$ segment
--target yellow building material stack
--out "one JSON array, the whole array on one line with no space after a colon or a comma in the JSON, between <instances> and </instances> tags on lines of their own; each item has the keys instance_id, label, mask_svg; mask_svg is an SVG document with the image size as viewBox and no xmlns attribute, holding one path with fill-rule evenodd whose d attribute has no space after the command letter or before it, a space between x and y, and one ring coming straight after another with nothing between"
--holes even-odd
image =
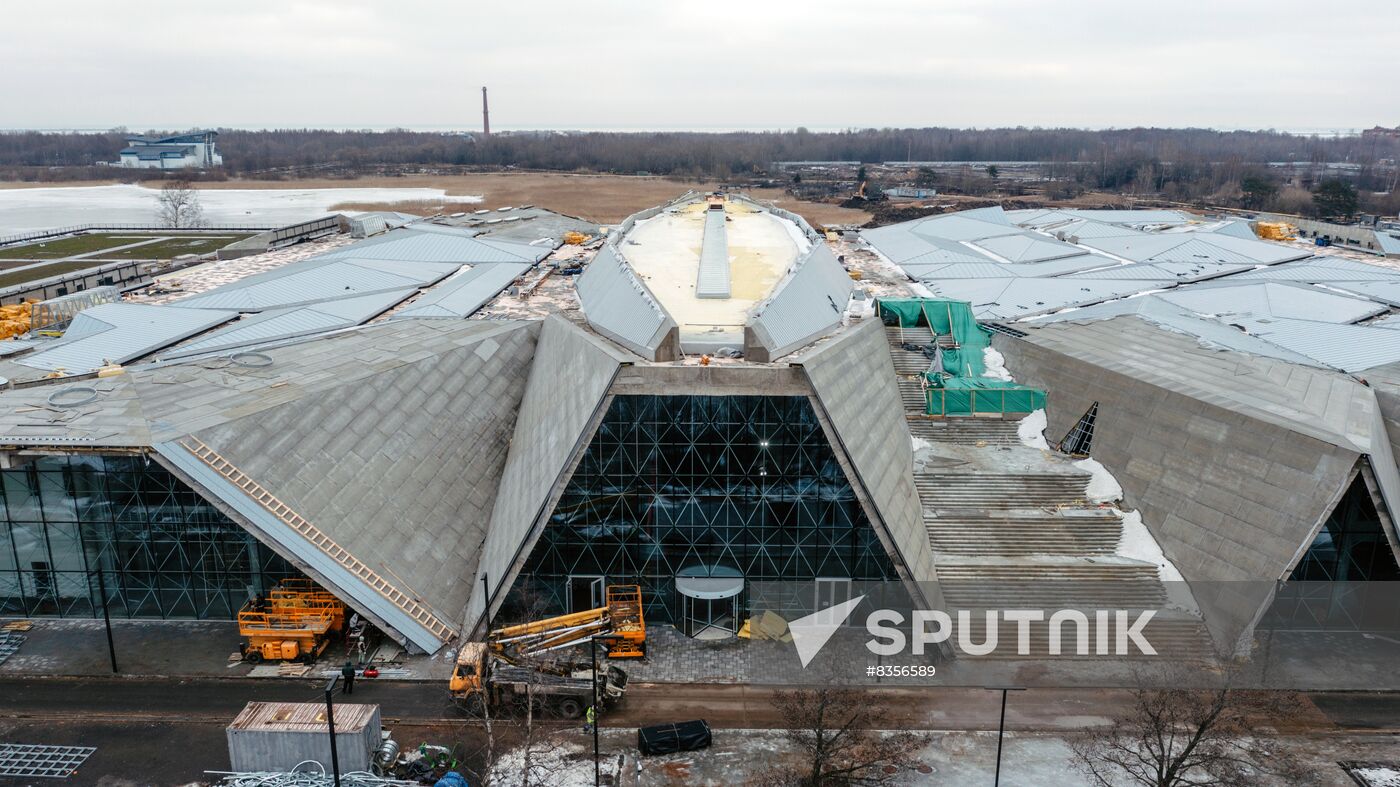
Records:
<instances>
[{"instance_id":1,"label":"yellow building material stack","mask_svg":"<svg viewBox=\"0 0 1400 787\"><path fill-rule=\"evenodd\" d=\"M30 301L25 303L0 306L0 339L9 339L29 332L31 325L31 313L32 305L36 301Z\"/></svg>"},{"instance_id":2,"label":"yellow building material stack","mask_svg":"<svg viewBox=\"0 0 1400 787\"><path fill-rule=\"evenodd\" d=\"M1294 225L1284 222L1256 222L1255 227L1255 232L1261 239L1280 241L1289 241L1296 240L1296 233L1297 229Z\"/></svg>"}]
</instances>

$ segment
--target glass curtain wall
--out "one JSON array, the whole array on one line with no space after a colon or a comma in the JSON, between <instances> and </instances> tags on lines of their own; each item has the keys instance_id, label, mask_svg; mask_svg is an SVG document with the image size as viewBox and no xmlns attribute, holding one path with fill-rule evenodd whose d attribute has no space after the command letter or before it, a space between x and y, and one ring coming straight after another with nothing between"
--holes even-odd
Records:
<instances>
[{"instance_id":1,"label":"glass curtain wall","mask_svg":"<svg viewBox=\"0 0 1400 787\"><path fill-rule=\"evenodd\" d=\"M250 594L261 593L282 578L300 574L164 468L143 456L64 455L38 457L16 468L0 470L0 615L84 617L101 615L100 581L105 582L110 613L116 617L231 619Z\"/></svg>"},{"instance_id":2,"label":"glass curtain wall","mask_svg":"<svg viewBox=\"0 0 1400 787\"><path fill-rule=\"evenodd\" d=\"M682 600L675 589L675 576L741 576L746 581L808 581L821 577L873 580L894 579L894 569L835 457L807 397L724 396L617 396L575 471L515 586L514 602L535 612L560 611L580 605L570 599L571 577L603 577L608 584L641 584L649 622L680 622ZM738 608L746 614L743 596Z\"/></svg>"},{"instance_id":3,"label":"glass curtain wall","mask_svg":"<svg viewBox=\"0 0 1400 787\"><path fill-rule=\"evenodd\" d=\"M1336 506L1286 582L1280 587L1266 624L1276 628L1386 632L1400 631L1400 604L1396 600L1400 587L1400 569L1383 529L1383 523L1364 480L1359 474Z\"/></svg>"}]
</instances>

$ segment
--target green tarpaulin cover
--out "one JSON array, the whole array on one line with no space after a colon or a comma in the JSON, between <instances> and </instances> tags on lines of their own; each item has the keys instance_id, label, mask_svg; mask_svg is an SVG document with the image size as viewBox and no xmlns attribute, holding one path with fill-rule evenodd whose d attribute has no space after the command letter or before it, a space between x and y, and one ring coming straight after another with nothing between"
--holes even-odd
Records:
<instances>
[{"instance_id":1,"label":"green tarpaulin cover","mask_svg":"<svg viewBox=\"0 0 1400 787\"><path fill-rule=\"evenodd\" d=\"M930 415L965 415L979 413L1030 413L1045 406L1045 391L1022 386L1014 382L983 378L975 379L950 377L937 381L931 380L926 393L927 402L926 413Z\"/></svg>"},{"instance_id":2,"label":"green tarpaulin cover","mask_svg":"<svg viewBox=\"0 0 1400 787\"><path fill-rule=\"evenodd\" d=\"M990 332L978 324L969 303L944 299L898 299L878 301L880 317L885 324L908 328L927 325L935 336L952 336L957 347L942 350L943 373L932 372L925 375L928 381L926 413L930 415L956 415L999 412L1028 413L1045 406L1045 392L1007 381L985 378L985 349L990 346Z\"/></svg>"}]
</instances>

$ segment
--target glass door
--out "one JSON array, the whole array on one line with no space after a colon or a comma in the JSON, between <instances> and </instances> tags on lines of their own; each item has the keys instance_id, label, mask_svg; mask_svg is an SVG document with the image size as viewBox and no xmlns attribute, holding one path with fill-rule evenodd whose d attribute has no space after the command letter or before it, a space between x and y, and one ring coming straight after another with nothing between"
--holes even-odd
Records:
<instances>
[{"instance_id":1,"label":"glass door","mask_svg":"<svg viewBox=\"0 0 1400 787\"><path fill-rule=\"evenodd\" d=\"M568 582L568 604L570 612L580 612L599 608L605 606L605 577L593 575L570 575Z\"/></svg>"},{"instance_id":2,"label":"glass door","mask_svg":"<svg viewBox=\"0 0 1400 787\"><path fill-rule=\"evenodd\" d=\"M737 633L738 595L726 598L714 599L695 598L682 596L683 617L683 630L686 635L697 639L708 640L729 638Z\"/></svg>"},{"instance_id":3,"label":"glass door","mask_svg":"<svg viewBox=\"0 0 1400 787\"><path fill-rule=\"evenodd\" d=\"M823 612L847 601L851 598L851 580L847 578L816 578L815 583L815 589L814 610L819 613Z\"/></svg>"}]
</instances>

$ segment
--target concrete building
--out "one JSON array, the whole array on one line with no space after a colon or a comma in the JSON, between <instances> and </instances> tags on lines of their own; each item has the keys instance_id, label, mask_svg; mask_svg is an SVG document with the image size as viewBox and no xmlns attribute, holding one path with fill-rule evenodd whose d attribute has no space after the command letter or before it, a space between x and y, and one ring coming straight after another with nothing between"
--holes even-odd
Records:
<instances>
[{"instance_id":1,"label":"concrete building","mask_svg":"<svg viewBox=\"0 0 1400 787\"><path fill-rule=\"evenodd\" d=\"M609 583L642 585L648 621L699 639L733 637L752 613L758 583L800 584L808 609L851 598L861 582L889 583L920 603L958 606L1100 604L1160 608L1153 635L1183 652L1235 650L1284 580L1397 578L1392 510L1400 495L1394 455L1400 389L1389 349L1351 338L1344 354L1267 330L1319 308L1331 327L1385 332L1391 305L1338 287L1255 281L1246 274L1287 269L1305 280L1323 263L1297 248L1244 239L1227 227L1194 228L1177 212L969 212L866 233L873 251L831 247L798 216L739 196L688 196L629 218L590 248L559 245L566 217L523 218L501 239L479 218L466 227L416 221L356 242L324 241L317 254L271 265L252 257L221 263L249 273L219 286L83 311L61 339L35 338L0 362L12 389L0 394L0 611L17 614L94 615L92 571L108 576L118 616L224 618L281 576L308 575L403 644L428 653L481 634L488 619L539 606L559 611L594 608ZM1124 505L1107 509L1089 493L1098 476L1075 457L1022 444L1020 417L1046 407L1053 441L1081 427L1074 453L1090 453L1122 481ZM1212 606L1211 581L1265 582L1270 590ZM1119 299L1134 308L1090 313ZM1083 415L1098 412L1089 441ZM1212 282L1231 274L1228 294Z\"/></svg>"},{"instance_id":2,"label":"concrete building","mask_svg":"<svg viewBox=\"0 0 1400 787\"><path fill-rule=\"evenodd\" d=\"M1205 617L1219 647L1238 646L1271 603L1292 605L1300 617L1323 627L1370 614L1343 603L1350 583L1400 579L1394 512L1400 501L1393 371L1400 362L1400 340L1395 331L1400 270L1258 240L1231 223L1209 222L1173 211L1004 211L994 207L920 220L862 233L872 250L904 271L931 294L968 300L977 316L998 328L994 343L1019 381L1048 391L1048 439L1067 438L1092 411L1093 455L1120 480L1125 498L1200 602L1216 613ZM1388 597L1381 603L1392 613L1400 604Z\"/></svg>"},{"instance_id":3,"label":"concrete building","mask_svg":"<svg viewBox=\"0 0 1400 787\"><path fill-rule=\"evenodd\" d=\"M120 151L117 166L129 168L179 169L203 169L222 165L222 157L216 150L217 131L200 131L163 138L152 138L136 136L126 138L127 147Z\"/></svg>"}]
</instances>

